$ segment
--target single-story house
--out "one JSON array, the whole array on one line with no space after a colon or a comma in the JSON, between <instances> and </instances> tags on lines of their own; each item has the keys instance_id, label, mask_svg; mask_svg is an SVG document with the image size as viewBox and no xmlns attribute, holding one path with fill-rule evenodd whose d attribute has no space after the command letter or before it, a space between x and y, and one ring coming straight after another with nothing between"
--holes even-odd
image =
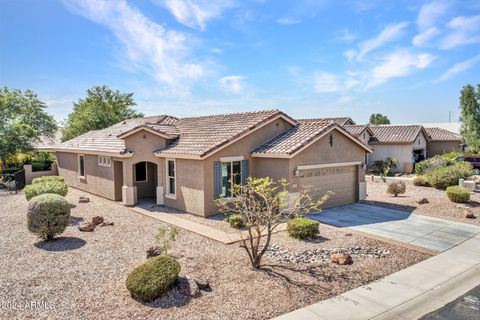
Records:
<instances>
[{"instance_id":1,"label":"single-story house","mask_svg":"<svg viewBox=\"0 0 480 320\"><path fill-rule=\"evenodd\" d=\"M370 139L369 144L372 148L373 152L369 157L367 165L371 165L374 161L384 160L390 156L399 160L399 166L392 171L397 172L405 172L409 173L413 171L414 164L425 159L427 155L427 145L429 138L428 134L421 125L369 125L373 135Z\"/></svg>"},{"instance_id":2,"label":"single-story house","mask_svg":"<svg viewBox=\"0 0 480 320\"><path fill-rule=\"evenodd\" d=\"M426 127L425 130L429 136L429 140L427 146L427 156L430 157L437 155L440 155L451 152L460 152L464 151L464 146L459 135L441 128L430 128Z\"/></svg>"},{"instance_id":3,"label":"single-story house","mask_svg":"<svg viewBox=\"0 0 480 320\"><path fill-rule=\"evenodd\" d=\"M59 173L69 185L129 205L134 205L142 198L151 198L161 205L165 205L206 217L218 212L213 200L219 197L231 197L230 184L232 180L243 184L248 176L259 177L286 178L289 182L288 190L294 198L300 190L308 188L314 197L332 190L335 194L325 203L327 207L355 202L365 197L365 153L371 152L371 148L351 134L335 121L314 119L310 120L296 120L277 110L181 118L164 115L126 120L105 129L92 131L70 140L44 149L56 153Z\"/></svg>"}]
</instances>

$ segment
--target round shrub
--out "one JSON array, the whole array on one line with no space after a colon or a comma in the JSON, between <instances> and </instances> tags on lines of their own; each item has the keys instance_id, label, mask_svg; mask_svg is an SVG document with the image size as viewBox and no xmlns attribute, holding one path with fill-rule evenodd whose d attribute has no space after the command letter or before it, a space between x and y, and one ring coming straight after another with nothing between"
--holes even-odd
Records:
<instances>
[{"instance_id":1,"label":"round shrub","mask_svg":"<svg viewBox=\"0 0 480 320\"><path fill-rule=\"evenodd\" d=\"M457 203L465 203L469 201L470 199L470 190L467 188L456 186L451 186L446 189L446 193L450 201Z\"/></svg>"},{"instance_id":2,"label":"round shrub","mask_svg":"<svg viewBox=\"0 0 480 320\"><path fill-rule=\"evenodd\" d=\"M414 186L419 186L430 187L430 185L427 178L424 176L417 176L413 181Z\"/></svg>"},{"instance_id":3,"label":"round shrub","mask_svg":"<svg viewBox=\"0 0 480 320\"><path fill-rule=\"evenodd\" d=\"M27 185L24 189L25 194L27 201L39 195L48 193L49 194L57 194L62 196L66 195L68 191L68 187L66 183L62 182L54 181L46 181L48 182L38 183Z\"/></svg>"},{"instance_id":4,"label":"round shrub","mask_svg":"<svg viewBox=\"0 0 480 320\"><path fill-rule=\"evenodd\" d=\"M241 215L237 214L233 214L228 217L228 221L231 227L238 229L239 229L245 226L245 223Z\"/></svg>"},{"instance_id":5,"label":"round shrub","mask_svg":"<svg viewBox=\"0 0 480 320\"><path fill-rule=\"evenodd\" d=\"M52 239L56 235L61 234L66 228L68 226L70 214L70 206L67 200L62 196L54 194L43 194L33 198L29 203L27 212L28 230L43 239L48 240Z\"/></svg>"},{"instance_id":6,"label":"round shrub","mask_svg":"<svg viewBox=\"0 0 480 320\"><path fill-rule=\"evenodd\" d=\"M470 163L466 162L461 162L450 166L444 167L440 167L430 170L426 173L426 177L430 184L434 187L438 189L444 189L450 186L454 186L458 184L459 179L465 179L469 177L472 173L472 168Z\"/></svg>"},{"instance_id":7,"label":"round shrub","mask_svg":"<svg viewBox=\"0 0 480 320\"><path fill-rule=\"evenodd\" d=\"M319 233L319 222L315 220L304 217L299 217L292 219L287 222L287 231L289 235L293 238L302 240L315 238Z\"/></svg>"},{"instance_id":8,"label":"round shrub","mask_svg":"<svg viewBox=\"0 0 480 320\"><path fill-rule=\"evenodd\" d=\"M180 263L168 256L158 256L149 259L129 273L126 280L126 285L132 296L146 302L154 300L164 293L173 283L177 277L181 269Z\"/></svg>"},{"instance_id":9,"label":"round shrub","mask_svg":"<svg viewBox=\"0 0 480 320\"><path fill-rule=\"evenodd\" d=\"M42 183L52 181L61 182L65 182L64 178L60 176L45 176L37 178L36 178L32 180L32 184Z\"/></svg>"},{"instance_id":10,"label":"round shrub","mask_svg":"<svg viewBox=\"0 0 480 320\"><path fill-rule=\"evenodd\" d=\"M406 191L406 186L404 182L398 181L400 182L393 182L389 183L387 189L387 193L394 195L396 197L400 194L404 194Z\"/></svg>"}]
</instances>

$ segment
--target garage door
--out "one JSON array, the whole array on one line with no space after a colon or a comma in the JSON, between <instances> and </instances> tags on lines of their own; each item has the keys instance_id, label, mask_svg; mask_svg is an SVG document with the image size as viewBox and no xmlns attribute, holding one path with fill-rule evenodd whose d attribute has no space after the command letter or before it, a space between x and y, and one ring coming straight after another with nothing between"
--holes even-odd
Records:
<instances>
[{"instance_id":1,"label":"garage door","mask_svg":"<svg viewBox=\"0 0 480 320\"><path fill-rule=\"evenodd\" d=\"M312 170L303 170L299 172L299 188L302 190L308 190L314 199L318 199L329 191L334 192L323 206L324 208L347 204L355 202L357 198L357 175L355 166L347 166L341 167L320 168Z\"/></svg>"}]
</instances>

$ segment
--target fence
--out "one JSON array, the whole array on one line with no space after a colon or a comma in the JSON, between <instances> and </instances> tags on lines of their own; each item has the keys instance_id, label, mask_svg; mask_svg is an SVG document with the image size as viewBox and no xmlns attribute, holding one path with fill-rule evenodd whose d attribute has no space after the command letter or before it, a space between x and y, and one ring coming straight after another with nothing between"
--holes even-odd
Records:
<instances>
[{"instance_id":1,"label":"fence","mask_svg":"<svg viewBox=\"0 0 480 320\"><path fill-rule=\"evenodd\" d=\"M26 183L25 173L24 169L11 174L0 174L0 185L4 187L8 190L11 191L15 191L16 193L24 187Z\"/></svg>"}]
</instances>

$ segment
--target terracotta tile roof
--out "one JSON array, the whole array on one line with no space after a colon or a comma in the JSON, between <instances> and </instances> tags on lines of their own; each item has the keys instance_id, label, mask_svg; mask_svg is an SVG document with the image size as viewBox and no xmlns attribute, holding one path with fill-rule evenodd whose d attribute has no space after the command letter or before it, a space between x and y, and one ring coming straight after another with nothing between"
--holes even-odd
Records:
<instances>
[{"instance_id":1,"label":"terracotta tile roof","mask_svg":"<svg viewBox=\"0 0 480 320\"><path fill-rule=\"evenodd\" d=\"M179 119L175 124L181 133L179 138L166 147L156 151L157 154L168 155L189 155L203 157L229 142L246 134L260 125L267 121L282 115L293 123L297 123L282 112L277 110L267 110L265 111L251 112L195 117Z\"/></svg>"},{"instance_id":2,"label":"terracotta tile roof","mask_svg":"<svg viewBox=\"0 0 480 320\"><path fill-rule=\"evenodd\" d=\"M344 128L351 134L355 136L361 135L366 129L372 136L373 134L373 133L371 129L370 130L369 125L343 125Z\"/></svg>"},{"instance_id":3,"label":"terracotta tile roof","mask_svg":"<svg viewBox=\"0 0 480 320\"><path fill-rule=\"evenodd\" d=\"M62 143L55 144L51 149L80 150L102 152L125 153L125 144L124 140L118 137L120 135L137 127L144 125L155 126L154 124L161 126L165 126L175 123L179 119L163 115L159 116L129 119L101 130L94 130Z\"/></svg>"},{"instance_id":4,"label":"terracotta tile roof","mask_svg":"<svg viewBox=\"0 0 480 320\"><path fill-rule=\"evenodd\" d=\"M304 121L302 122L311 121L317 122L320 121L333 121L342 126L351 124L355 124L355 122L349 117L329 117L325 118L320 118L302 119L298 119L298 121Z\"/></svg>"},{"instance_id":5,"label":"terracotta tile roof","mask_svg":"<svg viewBox=\"0 0 480 320\"><path fill-rule=\"evenodd\" d=\"M369 142L369 144L406 144L413 143L420 132L424 132L428 139L428 136L424 129L421 125L369 125L374 135Z\"/></svg>"},{"instance_id":6,"label":"terracotta tile roof","mask_svg":"<svg viewBox=\"0 0 480 320\"><path fill-rule=\"evenodd\" d=\"M425 130L430 137L430 141L456 141L460 142L461 140L460 136L454 133L444 129L438 128L425 128Z\"/></svg>"}]
</instances>

